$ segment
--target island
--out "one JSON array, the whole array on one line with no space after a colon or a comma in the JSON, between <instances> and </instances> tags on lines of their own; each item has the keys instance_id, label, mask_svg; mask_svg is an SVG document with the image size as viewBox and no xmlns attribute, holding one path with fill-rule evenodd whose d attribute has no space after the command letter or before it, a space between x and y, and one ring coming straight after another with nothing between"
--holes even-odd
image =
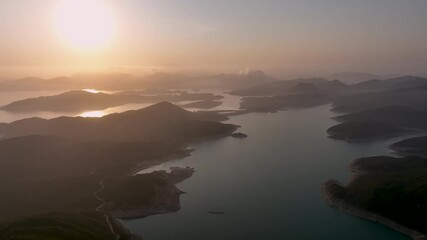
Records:
<instances>
[{"instance_id":1,"label":"island","mask_svg":"<svg viewBox=\"0 0 427 240\"><path fill-rule=\"evenodd\" d=\"M126 91L114 93L92 92L85 90L74 90L51 96L43 96L35 98L29 98L13 102L1 107L0 110L12 112L30 112L39 111L62 112L74 112L96 110L101 110L130 103L156 103L164 101L174 102L176 103L186 101L208 101L199 103L199 105L205 106L218 105L217 101L224 97L210 93L189 93L182 91L174 91L166 90L162 91L158 90L144 90ZM157 94L153 94L153 92L157 92Z\"/></svg>"},{"instance_id":2,"label":"island","mask_svg":"<svg viewBox=\"0 0 427 240\"><path fill-rule=\"evenodd\" d=\"M424 137L415 137L400 141L391 145L390 148L400 155L426 155L427 153L427 136L422 136Z\"/></svg>"},{"instance_id":3,"label":"island","mask_svg":"<svg viewBox=\"0 0 427 240\"><path fill-rule=\"evenodd\" d=\"M268 97L247 97L243 98L240 104L240 109L255 112L275 112L279 110L283 110L287 108L306 108L318 106L326 104L331 102L331 98L325 95L319 94L292 94L290 95L284 95Z\"/></svg>"},{"instance_id":4,"label":"island","mask_svg":"<svg viewBox=\"0 0 427 240\"><path fill-rule=\"evenodd\" d=\"M405 133L406 131L400 128L387 124L375 121L354 121L342 123L331 127L327 131L330 138L348 141L350 142L363 141L370 141L399 135Z\"/></svg>"},{"instance_id":5,"label":"island","mask_svg":"<svg viewBox=\"0 0 427 240\"><path fill-rule=\"evenodd\" d=\"M425 81L425 85L416 87L408 88L403 88L394 90L378 92L366 92L347 96L343 96L335 98L332 105L333 106L332 111L342 113L348 113L384 107L387 106L401 106L417 110L424 111L427 109L427 81Z\"/></svg>"},{"instance_id":6,"label":"island","mask_svg":"<svg viewBox=\"0 0 427 240\"><path fill-rule=\"evenodd\" d=\"M353 93L351 86L345 84L337 80L330 81L322 78L300 78L296 79L276 81L258 84L253 86L234 90L229 92L234 95L245 96L275 96L293 94L320 94L324 95L331 96L347 95Z\"/></svg>"},{"instance_id":7,"label":"island","mask_svg":"<svg viewBox=\"0 0 427 240\"><path fill-rule=\"evenodd\" d=\"M235 132L237 133L233 133L231 136L235 138L245 138L249 137L245 134L240 132Z\"/></svg>"},{"instance_id":8,"label":"island","mask_svg":"<svg viewBox=\"0 0 427 240\"><path fill-rule=\"evenodd\" d=\"M383 106L383 107L364 110L335 117L333 119L340 122L361 121L375 121L380 122L398 127L410 129L427 129L427 111L420 111L410 108L402 106L396 105L392 105L390 106Z\"/></svg>"},{"instance_id":9,"label":"island","mask_svg":"<svg viewBox=\"0 0 427 240\"><path fill-rule=\"evenodd\" d=\"M34 135L51 135L83 140L106 139L118 141L129 140L149 141L174 140L174 142L195 140L199 138L231 133L236 129L235 125L219 123L217 119L223 119L218 113L212 112L194 112L187 111L168 102L162 102L146 108L108 115L101 118L65 117L60 117L48 120L39 118L32 118L20 120L7 124L0 125L0 132L8 138L12 137Z\"/></svg>"},{"instance_id":10,"label":"island","mask_svg":"<svg viewBox=\"0 0 427 240\"><path fill-rule=\"evenodd\" d=\"M221 105L222 103L222 101L208 100L201 100L203 101L198 101L190 103L180 105L181 107L186 108L190 108L205 109L209 109L214 108Z\"/></svg>"},{"instance_id":11,"label":"island","mask_svg":"<svg viewBox=\"0 0 427 240\"><path fill-rule=\"evenodd\" d=\"M427 158L413 157L397 158L382 156L376 156L374 157L362 158L354 161L351 166L354 176L351 181L346 186L335 180L329 180L323 185L323 189L326 202L331 206L351 214L373 221L378 222L413 238L418 240L427 239L427 225L425 218L427 211Z\"/></svg>"}]
</instances>

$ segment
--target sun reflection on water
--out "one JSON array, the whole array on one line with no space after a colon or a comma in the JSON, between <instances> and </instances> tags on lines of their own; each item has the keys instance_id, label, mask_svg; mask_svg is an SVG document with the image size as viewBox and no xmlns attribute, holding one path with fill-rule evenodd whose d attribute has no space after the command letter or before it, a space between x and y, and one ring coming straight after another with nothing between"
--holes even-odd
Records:
<instances>
[{"instance_id":1,"label":"sun reflection on water","mask_svg":"<svg viewBox=\"0 0 427 240\"><path fill-rule=\"evenodd\" d=\"M101 91L94 89L83 89L83 91L90 93L100 93Z\"/></svg>"},{"instance_id":2,"label":"sun reflection on water","mask_svg":"<svg viewBox=\"0 0 427 240\"><path fill-rule=\"evenodd\" d=\"M103 111L87 111L89 112L85 112L79 115L79 116L87 118L88 117L97 118L102 117L108 114Z\"/></svg>"}]
</instances>

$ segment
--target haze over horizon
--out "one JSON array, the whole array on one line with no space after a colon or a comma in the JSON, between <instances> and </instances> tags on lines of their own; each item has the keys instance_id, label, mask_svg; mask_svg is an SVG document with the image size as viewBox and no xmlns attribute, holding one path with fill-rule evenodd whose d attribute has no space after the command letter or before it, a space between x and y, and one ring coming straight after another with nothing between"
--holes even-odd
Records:
<instances>
[{"instance_id":1,"label":"haze over horizon","mask_svg":"<svg viewBox=\"0 0 427 240\"><path fill-rule=\"evenodd\" d=\"M219 1L197 1L193 0L175 1L129 0L125 1L101 0L80 1L79 14L85 20L90 20L85 29L75 28L70 21L76 13L69 11L68 18L61 13L60 4L65 1L49 0L43 1L16 0L0 2L0 27L3 36L0 40L0 79L29 76L51 77L79 72L121 72L141 74L159 71L202 73L237 72L247 68L264 70L268 74L283 78L287 77L323 75L346 71L363 72L385 75L399 74L426 75L427 51L427 32L425 25L427 18L423 11L427 6L427 2L422 0L401 1L395 0L380 0L342 1L334 0L320 1L308 0L304 1L278 0L258 1L253 0ZM96 32L91 32L91 27L96 28Z\"/></svg>"},{"instance_id":2,"label":"haze over horizon","mask_svg":"<svg viewBox=\"0 0 427 240\"><path fill-rule=\"evenodd\" d=\"M427 0L4 0L0 2L0 239L30 240L226 240L293 239L340 240L427 240Z\"/></svg>"}]
</instances>

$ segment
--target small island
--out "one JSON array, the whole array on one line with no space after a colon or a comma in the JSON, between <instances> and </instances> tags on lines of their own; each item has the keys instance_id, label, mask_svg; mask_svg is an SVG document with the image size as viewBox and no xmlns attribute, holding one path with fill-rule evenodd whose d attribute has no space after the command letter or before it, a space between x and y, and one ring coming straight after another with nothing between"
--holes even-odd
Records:
<instances>
[{"instance_id":1,"label":"small island","mask_svg":"<svg viewBox=\"0 0 427 240\"><path fill-rule=\"evenodd\" d=\"M233 137L236 138L245 138L249 137L245 134L240 132L237 132L230 135Z\"/></svg>"},{"instance_id":2,"label":"small island","mask_svg":"<svg viewBox=\"0 0 427 240\"><path fill-rule=\"evenodd\" d=\"M187 108L208 109L214 108L221 105L222 103L222 101L208 100L201 100L203 101L198 101L186 104L180 105L180 107Z\"/></svg>"}]
</instances>

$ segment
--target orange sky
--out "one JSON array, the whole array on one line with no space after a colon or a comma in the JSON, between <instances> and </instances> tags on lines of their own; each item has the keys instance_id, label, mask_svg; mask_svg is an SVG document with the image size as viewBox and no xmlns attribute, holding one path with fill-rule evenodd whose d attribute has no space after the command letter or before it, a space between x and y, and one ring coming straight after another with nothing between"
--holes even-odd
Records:
<instances>
[{"instance_id":1,"label":"orange sky","mask_svg":"<svg viewBox=\"0 0 427 240\"><path fill-rule=\"evenodd\" d=\"M344 71L359 71L386 74L426 74L424 69L427 62L427 29L424 25L427 21L427 1L369 0L351 1L329 0L322 1L310 0L304 1L282 0L236 0L232 1L186 0L179 1L167 0L162 1L146 0L88 0L83 2L79 13L67 12L61 14L83 18L85 11L94 11L89 2L94 1L103 2L108 8L114 21L114 35L104 47L95 50L79 49L71 45L58 32L58 5L62 0L35 1L31 0L0 1L0 27L2 34L0 41L0 78L30 75L57 75L83 71L120 71L138 73L157 71L235 72L247 68L262 69L276 76L322 74ZM96 32L90 31L91 24L98 19L101 15L94 13L92 18L79 22L83 27L76 29L89 29L86 33L96 37Z\"/></svg>"}]
</instances>

